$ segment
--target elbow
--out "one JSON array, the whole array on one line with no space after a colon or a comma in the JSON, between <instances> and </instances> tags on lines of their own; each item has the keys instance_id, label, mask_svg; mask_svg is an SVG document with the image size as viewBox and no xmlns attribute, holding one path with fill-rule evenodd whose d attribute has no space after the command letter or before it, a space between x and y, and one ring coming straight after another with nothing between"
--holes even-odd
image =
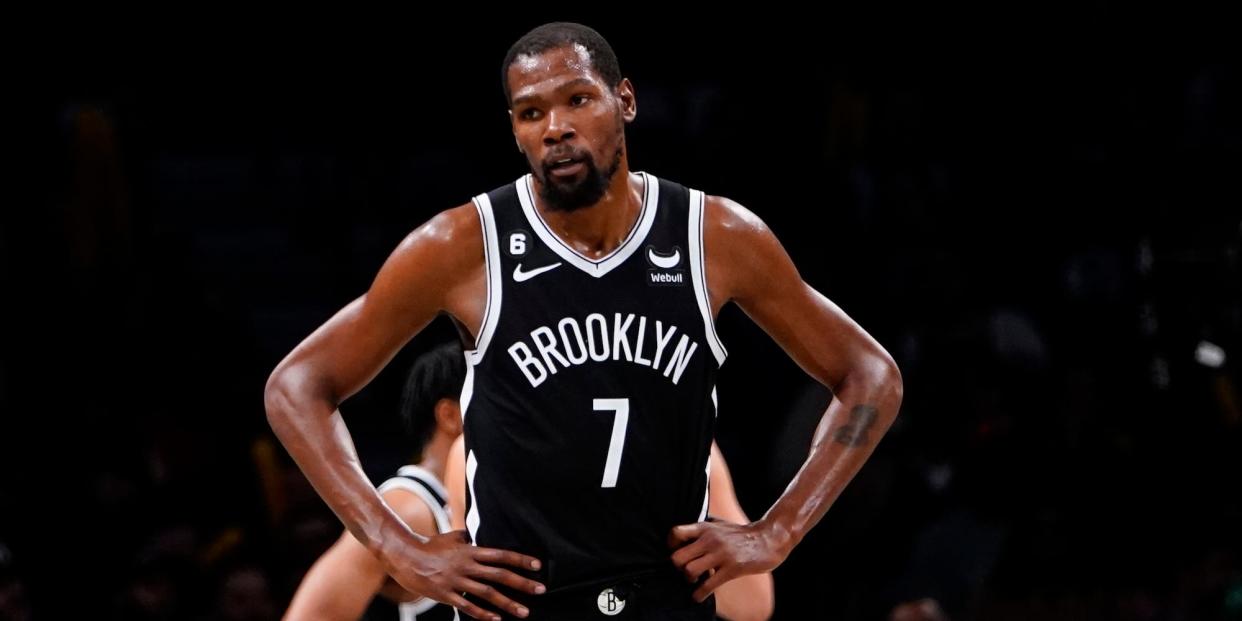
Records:
<instances>
[{"instance_id":1,"label":"elbow","mask_svg":"<svg viewBox=\"0 0 1242 621\"><path fill-rule=\"evenodd\" d=\"M264 404L267 420L272 429L279 435L280 430L288 419L288 414L291 410L291 392L283 365L277 367L269 377L264 389Z\"/></svg>"},{"instance_id":2,"label":"elbow","mask_svg":"<svg viewBox=\"0 0 1242 621\"><path fill-rule=\"evenodd\" d=\"M281 363L271 374L264 388L264 403L267 421L278 436L291 424L295 415L305 408L300 405L305 403L310 395L311 383L307 381L307 373L298 366Z\"/></svg>"},{"instance_id":3,"label":"elbow","mask_svg":"<svg viewBox=\"0 0 1242 621\"><path fill-rule=\"evenodd\" d=\"M888 356L882 382L888 392L889 392L894 403L894 411L898 409L903 399L904 393L904 381L900 369L890 356Z\"/></svg>"},{"instance_id":4,"label":"elbow","mask_svg":"<svg viewBox=\"0 0 1242 621\"><path fill-rule=\"evenodd\" d=\"M874 355L864 367L866 371L867 383L871 385L873 393L879 397L877 401L890 406L883 409L891 412L891 416L895 418L900 407L904 394L904 382L900 369L893 358L885 351L881 350Z\"/></svg>"},{"instance_id":5,"label":"elbow","mask_svg":"<svg viewBox=\"0 0 1242 621\"><path fill-rule=\"evenodd\" d=\"M324 410L330 413L339 406L340 400L328 379L306 360L291 363L287 360L278 365L269 377L264 390L264 403L267 421L278 437L296 427L300 418Z\"/></svg>"}]
</instances>

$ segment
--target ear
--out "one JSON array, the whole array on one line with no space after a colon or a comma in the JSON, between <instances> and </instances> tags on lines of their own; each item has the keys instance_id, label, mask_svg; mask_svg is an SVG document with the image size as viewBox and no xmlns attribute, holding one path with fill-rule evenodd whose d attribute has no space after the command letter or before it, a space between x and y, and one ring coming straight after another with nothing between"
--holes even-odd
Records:
<instances>
[{"instance_id":1,"label":"ear","mask_svg":"<svg viewBox=\"0 0 1242 621\"><path fill-rule=\"evenodd\" d=\"M632 122L636 117L637 112L635 92L632 84L627 78L623 78L616 88L616 94L621 103L623 119L627 123Z\"/></svg>"},{"instance_id":2,"label":"ear","mask_svg":"<svg viewBox=\"0 0 1242 621\"><path fill-rule=\"evenodd\" d=\"M441 398L436 404L434 409L437 425L439 429L451 434L454 437L461 433L462 422L459 402L457 400L448 398Z\"/></svg>"}]
</instances>

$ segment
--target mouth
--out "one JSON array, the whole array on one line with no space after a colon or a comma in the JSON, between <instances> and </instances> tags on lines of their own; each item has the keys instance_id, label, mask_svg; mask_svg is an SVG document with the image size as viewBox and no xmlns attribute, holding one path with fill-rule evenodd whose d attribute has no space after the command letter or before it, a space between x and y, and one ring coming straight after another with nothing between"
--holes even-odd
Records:
<instances>
[{"instance_id":1,"label":"mouth","mask_svg":"<svg viewBox=\"0 0 1242 621\"><path fill-rule=\"evenodd\" d=\"M551 160L545 167L549 174L556 177L572 177L585 169L584 157L564 157Z\"/></svg>"}]
</instances>

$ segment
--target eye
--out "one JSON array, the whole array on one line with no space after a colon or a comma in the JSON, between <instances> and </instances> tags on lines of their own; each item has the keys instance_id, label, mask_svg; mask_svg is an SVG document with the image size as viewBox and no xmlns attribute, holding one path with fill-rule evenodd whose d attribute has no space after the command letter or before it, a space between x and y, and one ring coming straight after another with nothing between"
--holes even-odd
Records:
<instances>
[{"instance_id":1,"label":"eye","mask_svg":"<svg viewBox=\"0 0 1242 621\"><path fill-rule=\"evenodd\" d=\"M580 94L571 97L571 104L576 106L584 103L589 100L589 96Z\"/></svg>"},{"instance_id":2,"label":"eye","mask_svg":"<svg viewBox=\"0 0 1242 621\"><path fill-rule=\"evenodd\" d=\"M525 120L532 120L538 117L538 110L533 108L526 108L519 112L519 118Z\"/></svg>"}]
</instances>

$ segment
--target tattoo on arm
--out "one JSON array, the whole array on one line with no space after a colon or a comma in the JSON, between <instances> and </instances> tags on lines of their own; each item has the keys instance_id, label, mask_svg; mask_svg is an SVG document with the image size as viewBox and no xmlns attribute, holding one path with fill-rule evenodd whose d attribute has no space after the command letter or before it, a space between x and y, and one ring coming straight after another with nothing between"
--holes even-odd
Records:
<instances>
[{"instance_id":1,"label":"tattoo on arm","mask_svg":"<svg viewBox=\"0 0 1242 621\"><path fill-rule=\"evenodd\" d=\"M857 447L869 443L868 432L878 417L878 410L873 406L860 404L855 406L850 412L848 422L834 430L833 437L836 442L851 447Z\"/></svg>"}]
</instances>

